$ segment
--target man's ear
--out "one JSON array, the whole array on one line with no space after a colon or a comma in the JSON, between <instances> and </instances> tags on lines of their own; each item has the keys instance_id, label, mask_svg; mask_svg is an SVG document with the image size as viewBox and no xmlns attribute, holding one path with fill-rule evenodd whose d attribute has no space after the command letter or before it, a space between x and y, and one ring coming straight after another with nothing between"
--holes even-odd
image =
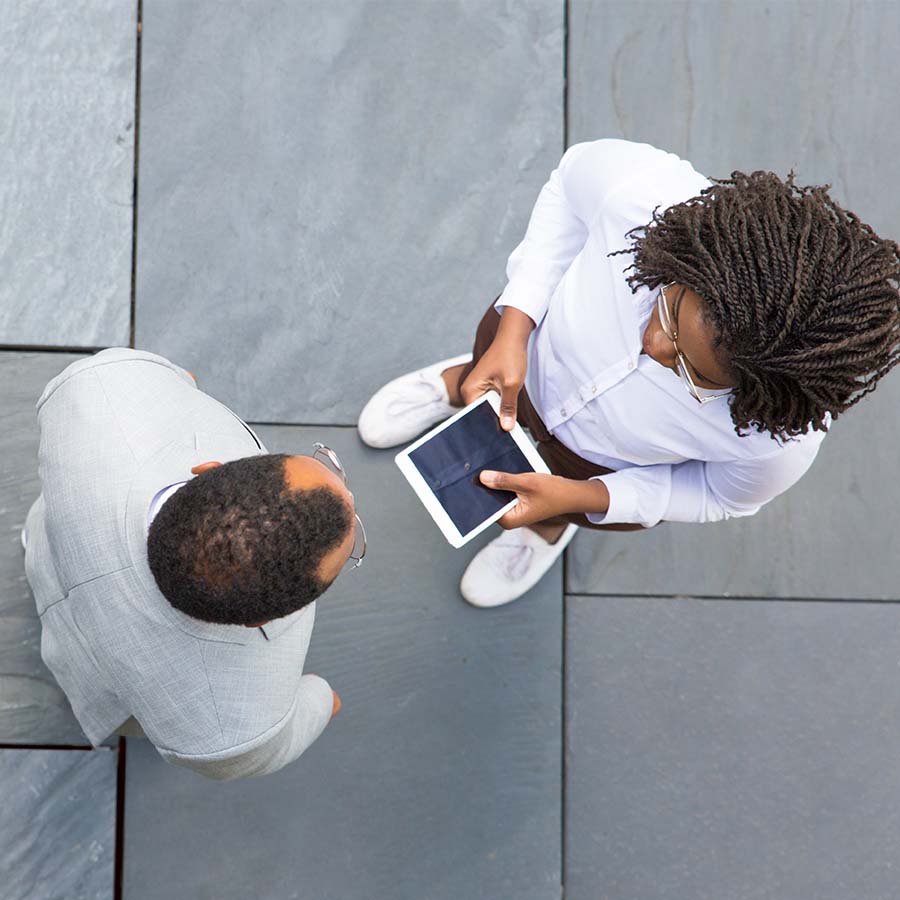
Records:
<instances>
[{"instance_id":1,"label":"man's ear","mask_svg":"<svg viewBox=\"0 0 900 900\"><path fill-rule=\"evenodd\" d=\"M213 468L221 466L223 463L216 461L207 461L191 468L191 473L195 475L201 474Z\"/></svg>"}]
</instances>

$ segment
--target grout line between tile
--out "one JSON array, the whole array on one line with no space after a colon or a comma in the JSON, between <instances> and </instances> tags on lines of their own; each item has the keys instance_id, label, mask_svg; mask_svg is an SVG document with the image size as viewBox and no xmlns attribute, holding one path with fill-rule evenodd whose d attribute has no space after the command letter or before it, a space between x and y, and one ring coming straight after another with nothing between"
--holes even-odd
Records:
<instances>
[{"instance_id":1,"label":"grout line between tile","mask_svg":"<svg viewBox=\"0 0 900 900\"><path fill-rule=\"evenodd\" d=\"M566 828L567 792L566 756L567 742L567 596L565 592L565 584L567 564L567 553L563 553L563 588L561 600L561 617L562 621L561 636L561 652L560 717L561 739L560 746L561 762L560 771L561 775L560 786L560 866L561 896L565 897L566 871L566 850L567 832Z\"/></svg>"},{"instance_id":2,"label":"grout line between tile","mask_svg":"<svg viewBox=\"0 0 900 900\"><path fill-rule=\"evenodd\" d=\"M71 745L49 744L28 744L0 743L0 750L48 750L71 751L79 751L83 752L111 748L95 748L90 745Z\"/></svg>"},{"instance_id":3,"label":"grout line between tile","mask_svg":"<svg viewBox=\"0 0 900 900\"><path fill-rule=\"evenodd\" d=\"M562 110L563 120L563 153L569 145L569 65L570 49L569 45L570 35L570 0L564 0L563 9L563 86Z\"/></svg>"},{"instance_id":4,"label":"grout line between tile","mask_svg":"<svg viewBox=\"0 0 900 900\"><path fill-rule=\"evenodd\" d=\"M119 737L116 782L115 842L113 900L123 900L124 843L125 811L125 785L127 745L126 738Z\"/></svg>"},{"instance_id":5,"label":"grout line between tile","mask_svg":"<svg viewBox=\"0 0 900 900\"><path fill-rule=\"evenodd\" d=\"M560 751L561 756L560 765L560 896L564 899L566 892L566 854L567 832L566 828L567 794L566 760L567 738L567 691L566 687L567 671L566 659L567 653L567 597L568 575L568 552L564 552L562 561L561 636L561 645L560 726L561 730ZM563 142L562 153L567 149L569 138L569 71L570 0L563 0L563 73L562 122Z\"/></svg>"},{"instance_id":6,"label":"grout line between tile","mask_svg":"<svg viewBox=\"0 0 900 900\"><path fill-rule=\"evenodd\" d=\"M94 353L107 348L99 347L57 346L0 344L0 351L21 352L64 353L84 353L89 354Z\"/></svg>"},{"instance_id":7,"label":"grout line between tile","mask_svg":"<svg viewBox=\"0 0 900 900\"><path fill-rule=\"evenodd\" d=\"M285 422L261 421L253 421L247 420L247 424L253 427L298 427L356 429L357 423L348 424L342 423L331 423Z\"/></svg>"},{"instance_id":8,"label":"grout line between tile","mask_svg":"<svg viewBox=\"0 0 900 900\"><path fill-rule=\"evenodd\" d=\"M570 598L597 598L656 599L715 601L723 602L742 601L821 603L857 605L890 605L900 603L900 598L887 598L883 599L871 598L814 597L804 596L784 596L744 595L680 594L609 592L602 593L576 590L566 590L565 597Z\"/></svg>"},{"instance_id":9,"label":"grout line between tile","mask_svg":"<svg viewBox=\"0 0 900 900\"><path fill-rule=\"evenodd\" d=\"M129 347L135 348L136 312L136 284L138 205L138 176L140 120L141 62L142 38L142 22L143 0L136 0L136 47L135 72L134 138L132 224L132 247L130 297L130 312Z\"/></svg>"}]
</instances>

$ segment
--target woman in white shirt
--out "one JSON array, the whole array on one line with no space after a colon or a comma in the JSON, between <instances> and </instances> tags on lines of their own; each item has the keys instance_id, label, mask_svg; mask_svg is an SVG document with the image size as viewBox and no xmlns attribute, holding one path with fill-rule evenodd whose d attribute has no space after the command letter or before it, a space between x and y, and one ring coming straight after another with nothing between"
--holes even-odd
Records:
<instances>
[{"instance_id":1,"label":"woman in white shirt","mask_svg":"<svg viewBox=\"0 0 900 900\"><path fill-rule=\"evenodd\" d=\"M651 527L661 521L705 522L752 514L796 482L810 466L832 419L863 398L900 359L900 249L836 204L823 187L802 188L765 171L711 182L674 154L622 140L604 140L572 146L539 195L524 239L508 260L508 285L479 325L473 355L446 360L388 383L369 401L359 420L360 437L373 447L403 444L490 388L501 393L501 421L507 430L517 420L531 431L553 475L482 473L484 484L517 492L520 503L500 522L507 531L473 558L460 586L464 597L476 606L495 606L520 597L546 572L580 527L627 530Z\"/></svg>"}]
</instances>

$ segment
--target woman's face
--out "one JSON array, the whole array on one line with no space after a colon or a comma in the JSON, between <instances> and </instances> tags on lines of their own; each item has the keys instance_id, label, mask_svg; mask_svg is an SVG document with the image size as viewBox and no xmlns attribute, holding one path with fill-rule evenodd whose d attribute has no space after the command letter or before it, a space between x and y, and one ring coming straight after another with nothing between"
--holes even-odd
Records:
<instances>
[{"instance_id":1,"label":"woman's face","mask_svg":"<svg viewBox=\"0 0 900 900\"><path fill-rule=\"evenodd\" d=\"M715 347L715 331L703 314L703 301L695 292L679 284L673 284L665 287L664 294L670 321L674 326L677 335L675 343L666 334L661 321L658 304L654 306L654 310L644 334L642 342L643 352L660 364L677 372L677 350L681 352L690 375L697 387L712 390L734 387L734 383L727 370L719 360Z\"/></svg>"}]
</instances>

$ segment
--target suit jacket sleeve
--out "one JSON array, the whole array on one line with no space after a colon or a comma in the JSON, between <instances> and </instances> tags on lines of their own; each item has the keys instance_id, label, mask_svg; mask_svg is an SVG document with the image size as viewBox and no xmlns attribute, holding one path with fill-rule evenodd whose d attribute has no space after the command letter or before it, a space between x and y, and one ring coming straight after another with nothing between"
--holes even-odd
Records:
<instances>
[{"instance_id":1,"label":"suit jacket sleeve","mask_svg":"<svg viewBox=\"0 0 900 900\"><path fill-rule=\"evenodd\" d=\"M183 755L158 747L164 759L173 764L186 767L212 779L226 780L270 774L280 769L300 756L321 734L331 719L333 704L332 690L327 681L315 675L303 675L294 702L285 717L265 732L250 741L212 754L196 755Z\"/></svg>"}]
</instances>

